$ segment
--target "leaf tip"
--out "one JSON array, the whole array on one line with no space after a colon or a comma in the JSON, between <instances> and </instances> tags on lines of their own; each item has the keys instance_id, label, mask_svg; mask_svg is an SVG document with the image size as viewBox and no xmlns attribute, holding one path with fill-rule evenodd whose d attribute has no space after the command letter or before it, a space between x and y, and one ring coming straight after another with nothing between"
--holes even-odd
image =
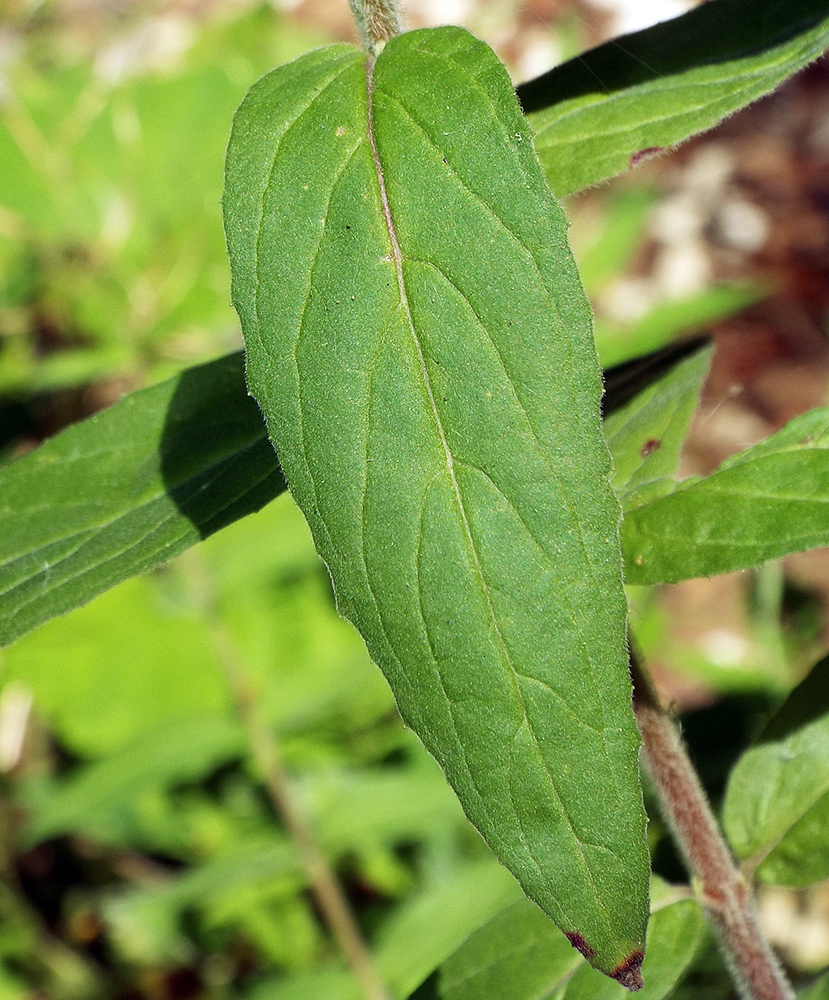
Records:
<instances>
[{"instance_id":1,"label":"leaf tip","mask_svg":"<svg viewBox=\"0 0 829 1000\"><path fill-rule=\"evenodd\" d=\"M611 978L618 982L629 991L637 991L643 988L644 984L641 969L645 954L640 950L635 950L610 973Z\"/></svg>"}]
</instances>

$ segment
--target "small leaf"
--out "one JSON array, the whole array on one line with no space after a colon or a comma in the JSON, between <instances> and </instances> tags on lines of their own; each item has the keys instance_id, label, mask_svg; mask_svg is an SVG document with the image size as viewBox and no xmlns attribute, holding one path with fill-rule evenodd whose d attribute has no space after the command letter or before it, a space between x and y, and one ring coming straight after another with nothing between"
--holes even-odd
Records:
<instances>
[{"instance_id":1,"label":"small leaf","mask_svg":"<svg viewBox=\"0 0 829 1000\"><path fill-rule=\"evenodd\" d=\"M784 80L819 56L829 44L829 3L825 0L764 0L720 0L700 6L675 19L611 41L557 67L541 77L518 87L517 94L536 134L536 147L551 188L561 197L624 172L641 159L711 127L730 114L776 88Z\"/></svg>"},{"instance_id":2,"label":"small leaf","mask_svg":"<svg viewBox=\"0 0 829 1000\"><path fill-rule=\"evenodd\" d=\"M742 756L731 774L725 799L723 816L726 833L737 856L755 863L763 861L757 874L765 881L798 885L809 884L812 875L817 874L818 880L829 876L829 847L826 843L827 800L829 796L829 662L828 658L820 662L794 691L764 729L755 745ZM815 821L822 823L821 836L816 836Z\"/></svg>"},{"instance_id":3,"label":"small leaf","mask_svg":"<svg viewBox=\"0 0 829 1000\"><path fill-rule=\"evenodd\" d=\"M261 413L244 392L241 354L235 354L187 371L177 378L129 395L105 411L62 432L36 450L0 470L0 644L5 645L37 625L82 604L125 579L162 563L243 515L257 510L285 488L275 458L264 434Z\"/></svg>"},{"instance_id":4,"label":"small leaf","mask_svg":"<svg viewBox=\"0 0 829 1000\"><path fill-rule=\"evenodd\" d=\"M366 56L345 45L319 50L275 71L254 87L237 114L229 148L224 205L235 300L247 342L249 384L263 408L283 469L333 578L339 609L356 624L394 690L401 713L440 763L474 823L523 888L611 974L644 946L648 871L625 645L625 611L616 538L618 510L608 482L609 462L599 423L599 380L588 307L566 241L566 222L544 181L505 69L490 50L459 28L411 31L390 41L367 76Z\"/></svg>"},{"instance_id":5,"label":"small leaf","mask_svg":"<svg viewBox=\"0 0 829 1000\"><path fill-rule=\"evenodd\" d=\"M621 410L605 418L605 435L613 457L615 469L613 484L624 508L637 506L660 492L670 492L676 484L669 477L675 473L691 420L698 404L701 388L710 366L712 352L711 348L698 352L680 363L659 381L641 392Z\"/></svg>"},{"instance_id":6,"label":"small leaf","mask_svg":"<svg viewBox=\"0 0 829 1000\"><path fill-rule=\"evenodd\" d=\"M829 409L823 408L797 417L775 435L724 462L713 475L680 483L673 493L626 510L622 533L628 582L636 584L667 583L747 568L787 554L829 544Z\"/></svg>"}]
</instances>

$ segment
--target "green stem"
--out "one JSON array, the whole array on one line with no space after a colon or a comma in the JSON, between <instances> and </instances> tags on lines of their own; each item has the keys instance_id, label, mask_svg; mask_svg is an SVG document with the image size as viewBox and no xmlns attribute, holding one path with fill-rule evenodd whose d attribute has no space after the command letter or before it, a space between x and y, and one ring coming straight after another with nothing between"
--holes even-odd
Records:
<instances>
[{"instance_id":1,"label":"green stem","mask_svg":"<svg viewBox=\"0 0 829 1000\"><path fill-rule=\"evenodd\" d=\"M632 650L630 663L634 689L634 710L643 741L646 766L653 780L663 813L686 860L697 894L715 929L739 993L746 1000L793 1000L794 995L765 937L756 913L751 888L737 866L727 846L677 728L660 703L651 681L639 657Z\"/></svg>"},{"instance_id":2,"label":"green stem","mask_svg":"<svg viewBox=\"0 0 829 1000\"><path fill-rule=\"evenodd\" d=\"M396 0L348 0L364 46L372 58L376 57L385 42L406 30L402 12Z\"/></svg>"}]
</instances>

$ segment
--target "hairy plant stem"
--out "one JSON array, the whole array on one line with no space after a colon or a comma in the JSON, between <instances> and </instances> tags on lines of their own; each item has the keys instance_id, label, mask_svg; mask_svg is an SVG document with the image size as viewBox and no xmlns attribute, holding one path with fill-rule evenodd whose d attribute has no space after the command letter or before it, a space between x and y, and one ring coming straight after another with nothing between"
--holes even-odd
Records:
<instances>
[{"instance_id":1,"label":"hairy plant stem","mask_svg":"<svg viewBox=\"0 0 829 1000\"><path fill-rule=\"evenodd\" d=\"M645 668L633 649L630 660L634 691L634 710L643 741L646 766L653 780L663 813L686 860L696 894L714 927L740 995L746 1000L793 1000L794 994L777 961L759 923L750 887L737 866L726 844L677 727L661 704Z\"/></svg>"},{"instance_id":2,"label":"hairy plant stem","mask_svg":"<svg viewBox=\"0 0 829 1000\"><path fill-rule=\"evenodd\" d=\"M310 825L292 792L290 779L284 767L277 738L258 708L256 694L236 645L223 623L207 570L194 553L188 553L188 567L198 604L208 624L217 654L226 674L239 717L246 733L252 759L266 788L272 803L296 848L317 906L345 961L367 1000L391 1000L377 970L343 890Z\"/></svg>"},{"instance_id":3,"label":"hairy plant stem","mask_svg":"<svg viewBox=\"0 0 829 1000\"><path fill-rule=\"evenodd\" d=\"M349 0L349 4L356 22L364 47L371 57L375 58L386 41L405 30L403 15L397 0Z\"/></svg>"}]
</instances>

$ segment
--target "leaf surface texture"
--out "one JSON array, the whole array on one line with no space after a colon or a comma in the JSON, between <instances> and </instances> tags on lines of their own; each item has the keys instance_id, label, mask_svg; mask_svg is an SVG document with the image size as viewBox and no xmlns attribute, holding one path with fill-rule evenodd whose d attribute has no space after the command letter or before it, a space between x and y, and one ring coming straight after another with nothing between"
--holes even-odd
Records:
<instances>
[{"instance_id":1,"label":"leaf surface texture","mask_svg":"<svg viewBox=\"0 0 829 1000\"><path fill-rule=\"evenodd\" d=\"M332 576L340 611L356 624L391 685L403 716L439 761L473 822L527 892L567 931L581 935L597 966L610 973L643 947L647 908L647 858L626 656L617 505L609 485L609 461L599 420L600 381L587 304L566 242L564 217L544 181L506 71L491 51L460 28L408 32L388 43L373 69L348 45L319 50L271 73L252 89L236 116L228 156L224 206L234 294L246 339L249 385L262 408L285 474Z\"/></svg>"}]
</instances>

